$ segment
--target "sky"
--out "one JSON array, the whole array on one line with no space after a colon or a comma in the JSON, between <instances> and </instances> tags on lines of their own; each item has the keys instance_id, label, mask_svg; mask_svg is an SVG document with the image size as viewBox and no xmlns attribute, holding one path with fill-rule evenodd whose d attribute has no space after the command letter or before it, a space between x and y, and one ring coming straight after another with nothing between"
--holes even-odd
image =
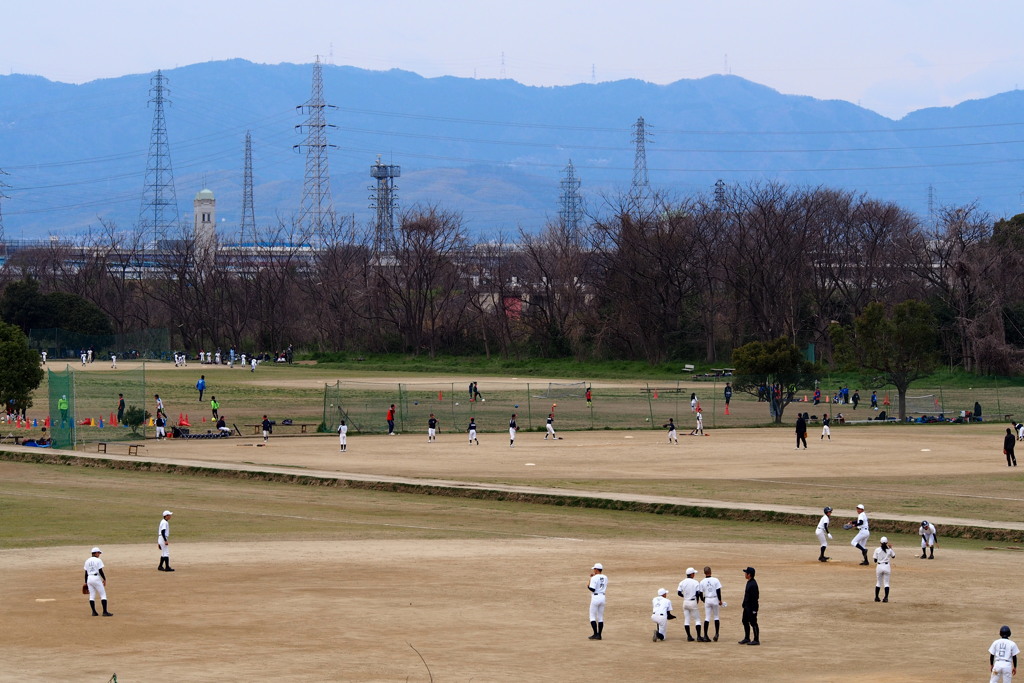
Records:
<instances>
[{"instance_id":1,"label":"sky","mask_svg":"<svg viewBox=\"0 0 1024 683\"><path fill-rule=\"evenodd\" d=\"M39 75L55 81L77 83L237 57L260 63L311 63L319 54L326 63L380 70L399 68L428 77L509 78L528 85L546 86L635 78L660 84L728 72L786 93L849 101L894 119L925 107L946 106L1015 89L1024 81L1024 43L1018 37L1024 22L1024 2L1010 0L863 0L856 2L793 0L702 1L682 0L383 0L356 2L349 0L226 0L155 2L148 0L50 0L44 4L12 0L0 16L0 72Z\"/></svg>"}]
</instances>

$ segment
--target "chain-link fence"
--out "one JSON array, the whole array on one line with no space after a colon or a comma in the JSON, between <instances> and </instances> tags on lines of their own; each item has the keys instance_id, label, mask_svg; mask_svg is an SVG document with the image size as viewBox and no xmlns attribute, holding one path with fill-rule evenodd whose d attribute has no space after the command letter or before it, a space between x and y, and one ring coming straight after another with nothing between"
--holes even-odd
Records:
<instances>
[{"instance_id":1,"label":"chain-link fence","mask_svg":"<svg viewBox=\"0 0 1024 683\"><path fill-rule=\"evenodd\" d=\"M169 330L162 328L145 329L122 334L102 335L92 335L69 331L58 328L32 329L29 333L29 347L41 352L46 351L49 359L68 358L79 358L83 352L91 362L108 362L113 354L122 360L137 360L168 359L171 355Z\"/></svg>"}]
</instances>

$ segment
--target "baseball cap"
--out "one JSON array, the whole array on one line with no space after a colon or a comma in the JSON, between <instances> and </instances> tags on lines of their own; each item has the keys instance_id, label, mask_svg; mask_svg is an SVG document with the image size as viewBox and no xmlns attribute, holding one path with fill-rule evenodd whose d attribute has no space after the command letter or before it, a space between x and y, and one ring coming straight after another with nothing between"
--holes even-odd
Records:
<instances>
[{"instance_id":1,"label":"baseball cap","mask_svg":"<svg viewBox=\"0 0 1024 683\"><path fill-rule=\"evenodd\" d=\"M664 596L667 595L667 590L663 588L660 588L658 591L658 595L660 596Z\"/></svg>"},{"instance_id":2,"label":"baseball cap","mask_svg":"<svg viewBox=\"0 0 1024 683\"><path fill-rule=\"evenodd\" d=\"M859 504L855 507L858 509L865 509L863 504Z\"/></svg>"},{"instance_id":3,"label":"baseball cap","mask_svg":"<svg viewBox=\"0 0 1024 683\"><path fill-rule=\"evenodd\" d=\"M593 565L593 569L603 570L603 567L601 563L595 563L597 564Z\"/></svg>"},{"instance_id":4,"label":"baseball cap","mask_svg":"<svg viewBox=\"0 0 1024 683\"><path fill-rule=\"evenodd\" d=\"M743 572L749 574L753 577L754 576L756 572L755 568L749 566L743 570Z\"/></svg>"},{"instance_id":5,"label":"baseball cap","mask_svg":"<svg viewBox=\"0 0 1024 683\"><path fill-rule=\"evenodd\" d=\"M171 511L167 510L165 510L162 515L162 516L166 516L174 514Z\"/></svg>"},{"instance_id":6,"label":"baseball cap","mask_svg":"<svg viewBox=\"0 0 1024 683\"><path fill-rule=\"evenodd\" d=\"M102 551L97 547L93 547L91 551L91 553L101 553L102 555Z\"/></svg>"},{"instance_id":7,"label":"baseball cap","mask_svg":"<svg viewBox=\"0 0 1024 683\"><path fill-rule=\"evenodd\" d=\"M927 527L929 523L928 522L927 520L923 520L921 524L922 527Z\"/></svg>"},{"instance_id":8,"label":"baseball cap","mask_svg":"<svg viewBox=\"0 0 1024 683\"><path fill-rule=\"evenodd\" d=\"M696 572L696 570L694 568L690 567L686 569L686 575L695 574Z\"/></svg>"},{"instance_id":9,"label":"baseball cap","mask_svg":"<svg viewBox=\"0 0 1024 683\"><path fill-rule=\"evenodd\" d=\"M888 543L888 538L884 536L880 539L881 544L882 543Z\"/></svg>"}]
</instances>

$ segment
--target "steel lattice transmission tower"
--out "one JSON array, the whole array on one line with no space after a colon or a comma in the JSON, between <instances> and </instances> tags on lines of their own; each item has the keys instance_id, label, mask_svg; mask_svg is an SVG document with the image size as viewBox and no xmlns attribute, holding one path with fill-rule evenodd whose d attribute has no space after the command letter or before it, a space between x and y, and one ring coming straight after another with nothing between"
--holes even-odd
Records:
<instances>
[{"instance_id":1,"label":"steel lattice transmission tower","mask_svg":"<svg viewBox=\"0 0 1024 683\"><path fill-rule=\"evenodd\" d=\"M574 166L570 158L567 166L563 170L564 176L560 182L561 190L559 216L564 227L571 239L577 239L580 224L583 214L582 199L579 191L582 181L576 176Z\"/></svg>"},{"instance_id":2,"label":"steel lattice transmission tower","mask_svg":"<svg viewBox=\"0 0 1024 683\"><path fill-rule=\"evenodd\" d=\"M169 102L166 78L159 69L151 80L150 101L154 107L154 113L143 196L138 225L144 234L151 234L156 243L166 240L169 234L179 234L179 210L176 197L164 111L164 104Z\"/></svg>"},{"instance_id":3,"label":"steel lattice transmission tower","mask_svg":"<svg viewBox=\"0 0 1024 683\"><path fill-rule=\"evenodd\" d=\"M5 231L4 227L2 206L4 200L10 198L2 191L9 187L3 180L0 180L0 247L5 243ZM1 169L0 168L0 176L5 176L9 174Z\"/></svg>"},{"instance_id":4,"label":"steel lattice transmission tower","mask_svg":"<svg viewBox=\"0 0 1024 683\"><path fill-rule=\"evenodd\" d=\"M252 144L251 131L247 131L245 141L244 169L243 174L243 188L242 209L240 229L240 241L244 244L247 238L251 237L253 246L257 245L257 238L254 214L252 160Z\"/></svg>"},{"instance_id":5,"label":"steel lattice transmission tower","mask_svg":"<svg viewBox=\"0 0 1024 683\"><path fill-rule=\"evenodd\" d=\"M376 210L375 237L374 249L380 252L385 252L394 248L394 212L398 207L397 187L394 183L394 179L400 176L400 166L381 163L379 155L376 163L370 167L370 176L376 180L377 184L368 188L373 193L369 196L372 202L369 208Z\"/></svg>"},{"instance_id":6,"label":"steel lattice transmission tower","mask_svg":"<svg viewBox=\"0 0 1024 683\"><path fill-rule=\"evenodd\" d=\"M634 169L632 185L632 191L634 195L640 195L649 185L646 152L646 142L651 138L647 131L645 122L642 116L637 119L633 127L634 134L633 139L635 146L635 152Z\"/></svg>"},{"instance_id":7,"label":"steel lattice transmission tower","mask_svg":"<svg viewBox=\"0 0 1024 683\"><path fill-rule=\"evenodd\" d=\"M328 149L334 146L327 143L327 129L334 126L326 123L325 109L337 108L324 102L323 89L322 66L318 55L313 70L311 98L304 104L297 106L297 110L307 115L306 121L295 128L306 132L306 142L293 146L297 151L306 150L306 162L304 184L304 192L299 214L299 224L320 239L325 233L325 229L333 220L334 211L330 188L328 164Z\"/></svg>"},{"instance_id":8,"label":"steel lattice transmission tower","mask_svg":"<svg viewBox=\"0 0 1024 683\"><path fill-rule=\"evenodd\" d=\"M723 179L719 179L715 182L714 189L714 199L716 208L720 210L724 208L726 200L726 185Z\"/></svg>"}]
</instances>

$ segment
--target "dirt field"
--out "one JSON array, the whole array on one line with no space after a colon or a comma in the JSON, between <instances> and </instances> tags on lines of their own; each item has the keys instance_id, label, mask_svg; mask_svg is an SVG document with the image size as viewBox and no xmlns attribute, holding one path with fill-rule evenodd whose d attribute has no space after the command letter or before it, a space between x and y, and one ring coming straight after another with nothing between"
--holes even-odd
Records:
<instances>
[{"instance_id":1,"label":"dirt field","mask_svg":"<svg viewBox=\"0 0 1024 683\"><path fill-rule=\"evenodd\" d=\"M921 561L913 538L898 539L891 603L873 603L874 569L857 566L859 555L847 545L851 533L836 529L831 564L817 563L813 527L805 530L806 542L782 542L772 528L743 525L726 537L714 523L678 518L647 519L638 535L628 533L636 513L558 509L571 523L563 534L536 527L528 514L493 514L490 531L465 538L457 519L423 537L423 514L395 497L393 522L422 527L403 538L400 524L375 537L292 540L286 536L239 542L189 542L190 512L154 483L152 507L174 509L173 574L157 573L155 543L148 536L130 544L105 544L101 528L74 546L0 549L8 591L0 652L6 679L105 681L116 671L119 681L186 680L502 681L628 681L639 680L876 681L984 680L988 647L1004 622L1024 636L1024 622L1013 592L1023 557L1016 551L941 544L935 561ZM266 448L255 439L148 441L145 459L280 466L296 470L569 486L600 482L602 490L632 490L646 482L661 495L673 481L702 482L710 499L719 484L739 500L746 482L760 492L805 490L808 508L827 495L841 523L861 501L880 515L876 480L888 481L892 500L914 491L904 504L935 519L952 510L967 518L974 509L1007 509L1004 520L1022 519L1021 475L1006 468L1000 453L1003 425L836 428L831 443L819 441L814 430L808 451L793 451L791 429L710 430L707 438L680 436L680 446L666 445L662 432L575 432L552 444L536 433L521 434L513 450L502 434L483 435L481 447L468 447L464 434L443 431L438 444L427 444L425 433L350 438L349 453L339 454L335 436L274 437ZM686 643L681 619L669 623L667 643L651 643L650 600L661 586L674 593L685 567L710 564L725 587L720 643ZM80 589L82 564L93 543L104 547L113 619L92 618ZM762 648L739 647L742 567L756 566L761 590ZM604 641L589 641L587 576L594 561L602 561L610 578ZM59 483L39 482L39 495L68 497L62 513L72 517L83 504L92 516L103 514ZM2 517L12 520L22 502L14 495L0 495ZM97 492L97 507L117 498L116 489ZM922 475L948 482L919 490ZM587 524L587 533L573 533L572 516ZM606 537L591 529L595 517L610 530ZM347 516L328 519L343 533ZM106 524L118 524L114 505ZM445 499L430 499L432 506L447 507ZM344 502L344 489L327 493ZM883 524L871 532L874 548Z\"/></svg>"}]
</instances>

